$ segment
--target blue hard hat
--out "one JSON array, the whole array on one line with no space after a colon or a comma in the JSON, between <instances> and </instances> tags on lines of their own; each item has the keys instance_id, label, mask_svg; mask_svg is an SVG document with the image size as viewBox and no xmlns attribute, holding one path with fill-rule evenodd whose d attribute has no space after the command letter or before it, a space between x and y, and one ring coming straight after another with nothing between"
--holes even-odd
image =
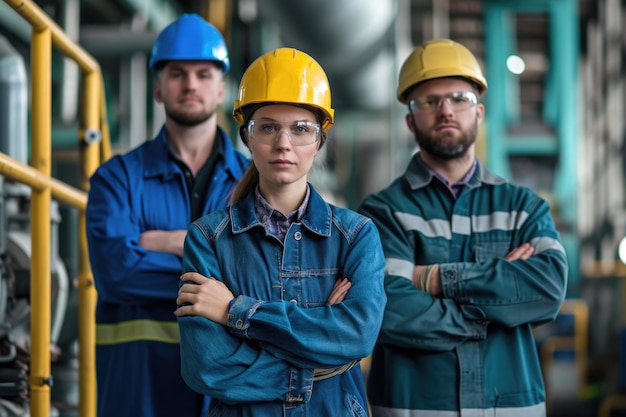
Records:
<instances>
[{"instance_id":1,"label":"blue hard hat","mask_svg":"<svg viewBox=\"0 0 626 417\"><path fill-rule=\"evenodd\" d=\"M230 68L230 64L227 47L224 39L219 30L197 14L185 14L163 29L157 37L153 46L149 66L152 71L156 71L158 63L171 60L203 60L214 61L218 63L225 74Z\"/></svg>"}]
</instances>

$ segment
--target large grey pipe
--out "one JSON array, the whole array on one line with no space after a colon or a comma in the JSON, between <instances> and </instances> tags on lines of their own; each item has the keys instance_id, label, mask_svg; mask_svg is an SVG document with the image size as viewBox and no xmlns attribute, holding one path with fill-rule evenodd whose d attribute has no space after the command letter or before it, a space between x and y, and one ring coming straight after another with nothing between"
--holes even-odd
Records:
<instances>
[{"instance_id":1,"label":"large grey pipe","mask_svg":"<svg viewBox=\"0 0 626 417\"><path fill-rule=\"evenodd\" d=\"M390 102L389 83L394 81L394 55L391 45L393 37L393 26L397 5L397 1L359 0L303 0L295 1L273 0L264 0L258 11L265 21L276 22L280 27L282 40L285 46L296 48L308 53L318 61L329 75L334 105L376 110L387 108Z\"/></svg>"},{"instance_id":2,"label":"large grey pipe","mask_svg":"<svg viewBox=\"0 0 626 417\"><path fill-rule=\"evenodd\" d=\"M27 79L25 65L22 57L10 44L6 38L0 36L0 151L22 163L27 163L27 112L28 108L27 97Z\"/></svg>"},{"instance_id":3,"label":"large grey pipe","mask_svg":"<svg viewBox=\"0 0 626 417\"><path fill-rule=\"evenodd\" d=\"M0 36L0 152L4 153L16 160L23 163L27 163L27 81L25 65L22 57L10 44L6 38ZM4 178L0 175L0 254L5 253L7 245L7 208L5 198L6 194Z\"/></svg>"}]
</instances>

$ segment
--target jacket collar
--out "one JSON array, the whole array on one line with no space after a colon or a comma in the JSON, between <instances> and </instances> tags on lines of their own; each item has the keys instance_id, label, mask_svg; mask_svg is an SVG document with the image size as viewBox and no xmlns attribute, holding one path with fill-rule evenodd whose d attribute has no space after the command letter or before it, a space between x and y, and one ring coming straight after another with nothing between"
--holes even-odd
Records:
<instances>
[{"instance_id":1,"label":"jacket collar","mask_svg":"<svg viewBox=\"0 0 626 417\"><path fill-rule=\"evenodd\" d=\"M310 183L309 185L311 192L307 208L301 220L302 225L312 232L322 236L330 236L332 220L332 212L330 206L314 188ZM243 232L255 226L263 226L255 214L254 201L254 191L250 191L245 198L232 205L230 209L230 215L232 223L232 230L235 234Z\"/></svg>"},{"instance_id":2,"label":"jacket collar","mask_svg":"<svg viewBox=\"0 0 626 417\"><path fill-rule=\"evenodd\" d=\"M144 160L144 177L172 176L172 166L176 165L167 140L167 133L164 125L155 138L145 143L147 157ZM241 174L232 171L232 167L238 166L233 146L228 136L222 128L217 126L216 139L222 142L223 148L223 154L225 162L225 170L232 176L237 176ZM167 161L170 163L163 163Z\"/></svg>"},{"instance_id":3,"label":"jacket collar","mask_svg":"<svg viewBox=\"0 0 626 417\"><path fill-rule=\"evenodd\" d=\"M422 160L418 152L413 156L405 173L405 177L408 183L413 190L425 187L431 182L434 177L427 166ZM476 160L477 164L475 173L469 181L467 185L472 188L479 186L482 184L497 185L502 184L507 182L507 180L493 173L489 170L477 159Z\"/></svg>"}]
</instances>

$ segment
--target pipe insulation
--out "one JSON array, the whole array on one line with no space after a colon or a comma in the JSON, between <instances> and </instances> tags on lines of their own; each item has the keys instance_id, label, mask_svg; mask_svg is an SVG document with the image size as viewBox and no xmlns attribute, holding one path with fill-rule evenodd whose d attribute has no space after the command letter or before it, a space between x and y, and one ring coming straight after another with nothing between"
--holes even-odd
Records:
<instances>
[{"instance_id":1,"label":"pipe insulation","mask_svg":"<svg viewBox=\"0 0 626 417\"><path fill-rule=\"evenodd\" d=\"M1 152L24 164L28 163L27 156L28 120L27 115L28 109L27 76L23 58L10 44L6 38L0 36L0 152Z\"/></svg>"},{"instance_id":2,"label":"pipe insulation","mask_svg":"<svg viewBox=\"0 0 626 417\"><path fill-rule=\"evenodd\" d=\"M372 110L386 109L390 103L390 90L395 88L394 58L395 54L392 46L394 38L394 24L397 11L397 1L359 0L304 0L289 2L278 0L264 0L258 12L264 21L275 22L280 28L281 38L284 46L297 48L309 54L318 61L327 72L333 93L334 107L342 106Z\"/></svg>"}]
</instances>

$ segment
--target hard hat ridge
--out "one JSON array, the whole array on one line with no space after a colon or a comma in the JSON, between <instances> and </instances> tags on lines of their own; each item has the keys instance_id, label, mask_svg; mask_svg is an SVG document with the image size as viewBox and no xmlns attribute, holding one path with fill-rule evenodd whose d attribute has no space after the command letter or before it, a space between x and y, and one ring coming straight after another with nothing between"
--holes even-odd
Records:
<instances>
[{"instance_id":1,"label":"hard hat ridge","mask_svg":"<svg viewBox=\"0 0 626 417\"><path fill-rule=\"evenodd\" d=\"M273 103L281 103L310 106L320 111L325 116L321 126L325 130L331 127L334 122L334 110L331 106L331 94L329 82L326 74L318 62L304 52L291 48L278 48L257 58L248 68L242 77L238 92L238 96L234 103L233 116L241 126L246 122L244 115L243 108L252 104Z\"/></svg>"},{"instance_id":2,"label":"hard hat ridge","mask_svg":"<svg viewBox=\"0 0 626 417\"><path fill-rule=\"evenodd\" d=\"M416 47L402 65L399 75L397 98L403 104L407 104L407 94L415 85L428 80L446 77L457 77L464 78L477 86L479 94L482 95L487 89L487 83L476 57L463 45L449 39L434 39Z\"/></svg>"}]
</instances>

